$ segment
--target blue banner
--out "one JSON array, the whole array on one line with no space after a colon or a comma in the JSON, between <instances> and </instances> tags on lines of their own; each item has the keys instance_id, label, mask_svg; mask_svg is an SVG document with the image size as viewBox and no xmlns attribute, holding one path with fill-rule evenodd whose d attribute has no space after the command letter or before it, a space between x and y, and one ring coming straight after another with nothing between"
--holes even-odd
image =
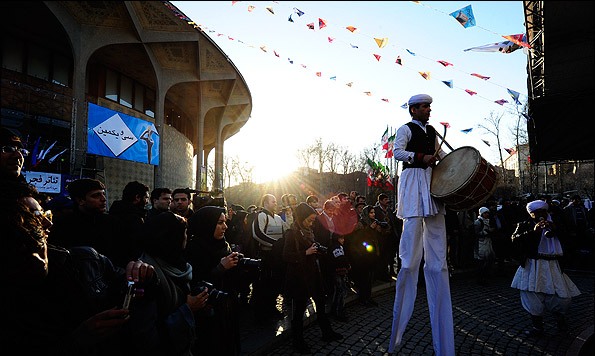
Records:
<instances>
[{"instance_id":1,"label":"blue banner","mask_svg":"<svg viewBox=\"0 0 595 356\"><path fill-rule=\"evenodd\" d=\"M156 128L152 122L146 121L90 103L89 102L88 113L88 127L87 129L88 141L87 153L103 156L127 160L155 165L159 165L159 142L160 138Z\"/></svg>"}]
</instances>

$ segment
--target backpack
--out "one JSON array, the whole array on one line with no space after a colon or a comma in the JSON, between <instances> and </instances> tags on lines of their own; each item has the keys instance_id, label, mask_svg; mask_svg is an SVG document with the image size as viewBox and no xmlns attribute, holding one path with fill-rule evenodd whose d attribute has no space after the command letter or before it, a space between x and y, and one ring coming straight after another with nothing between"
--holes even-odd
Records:
<instances>
[{"instance_id":1,"label":"backpack","mask_svg":"<svg viewBox=\"0 0 595 356\"><path fill-rule=\"evenodd\" d=\"M262 212L262 209L259 208L248 214L246 218L247 223L248 231L245 232L245 240L243 246L243 252L247 257L252 258L257 258L259 251L259 246L258 241L254 239L253 234L253 230L254 222L257 218L258 214ZM268 225L268 215L267 220L264 231L266 232Z\"/></svg>"}]
</instances>

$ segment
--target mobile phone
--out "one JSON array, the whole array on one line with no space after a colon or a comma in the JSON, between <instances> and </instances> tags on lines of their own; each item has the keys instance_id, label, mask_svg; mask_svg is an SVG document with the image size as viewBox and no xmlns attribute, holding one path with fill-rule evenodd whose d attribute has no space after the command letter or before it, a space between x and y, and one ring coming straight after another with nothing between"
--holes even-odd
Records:
<instances>
[{"instance_id":1,"label":"mobile phone","mask_svg":"<svg viewBox=\"0 0 595 356\"><path fill-rule=\"evenodd\" d=\"M135 295L135 283L132 281L128 281L127 287L127 291L122 305L122 309L128 310L129 308L130 303Z\"/></svg>"}]
</instances>

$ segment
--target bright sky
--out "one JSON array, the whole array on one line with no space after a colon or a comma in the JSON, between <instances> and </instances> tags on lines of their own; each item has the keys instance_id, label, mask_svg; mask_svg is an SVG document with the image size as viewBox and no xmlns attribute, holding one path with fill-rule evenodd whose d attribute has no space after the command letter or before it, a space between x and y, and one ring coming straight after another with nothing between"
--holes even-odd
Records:
<instances>
[{"instance_id":1,"label":"bright sky","mask_svg":"<svg viewBox=\"0 0 595 356\"><path fill-rule=\"evenodd\" d=\"M504 115L501 131L502 148L513 148L515 144L509 132L516 122L516 106L506 88L520 93L520 102L526 102L527 88L527 55L521 48L511 53L464 51L469 48L505 41L502 35L525 34L523 7L522 1L446 1L442 2L380 1L317 2L251 1L173 1L174 5L204 29L236 66L246 81L252 95L253 107L250 119L239 133L226 141L224 154L228 157L236 157L254 167L253 180L258 183L273 180L292 172L299 166L297 151L313 144L320 137L324 145L331 143L347 148L357 156L366 148L379 147L377 160L387 164L380 146L382 135L388 127L391 132L411 120L407 110L401 107L413 94L426 93L434 98L430 122L441 134L444 130L440 122L449 122L446 140L454 149L464 146L473 146L481 152L483 158L496 165L499 161L495 138L478 127L491 113ZM466 29L449 14L470 5L477 25ZM374 39L388 38L387 44L381 49ZM430 72L430 80L424 79L419 72ZM448 88L442 81L453 80L453 88ZM319 19L326 21L326 27L319 29ZM503 105L495 104L500 98L509 102ZM438 60L449 62L453 66L443 66ZM476 73L490 79L481 79L470 74ZM475 91L477 95L469 95L464 89ZM353 32L346 30L347 26L358 28ZM294 8L305 13L299 17ZM314 30L307 28L309 23L314 23ZM395 63L399 55L403 65ZM466 134L460 130L474 129Z\"/></svg>"}]
</instances>

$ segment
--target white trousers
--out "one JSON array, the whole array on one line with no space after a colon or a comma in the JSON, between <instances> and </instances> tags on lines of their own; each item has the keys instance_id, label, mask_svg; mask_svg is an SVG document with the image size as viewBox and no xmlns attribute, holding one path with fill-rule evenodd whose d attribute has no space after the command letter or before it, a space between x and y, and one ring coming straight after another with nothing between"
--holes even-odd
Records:
<instances>
[{"instance_id":1,"label":"white trousers","mask_svg":"<svg viewBox=\"0 0 595 356\"><path fill-rule=\"evenodd\" d=\"M434 351L436 356L454 356L454 333L451 298L447 262L447 247L444 215L439 214L428 217L405 218L399 248L399 256L401 260L401 268L397 277L393 310L393 320L388 352L392 353L401 342L403 334L412 315L417 292L419 269L423 253L424 262L424 270Z\"/></svg>"}]
</instances>

